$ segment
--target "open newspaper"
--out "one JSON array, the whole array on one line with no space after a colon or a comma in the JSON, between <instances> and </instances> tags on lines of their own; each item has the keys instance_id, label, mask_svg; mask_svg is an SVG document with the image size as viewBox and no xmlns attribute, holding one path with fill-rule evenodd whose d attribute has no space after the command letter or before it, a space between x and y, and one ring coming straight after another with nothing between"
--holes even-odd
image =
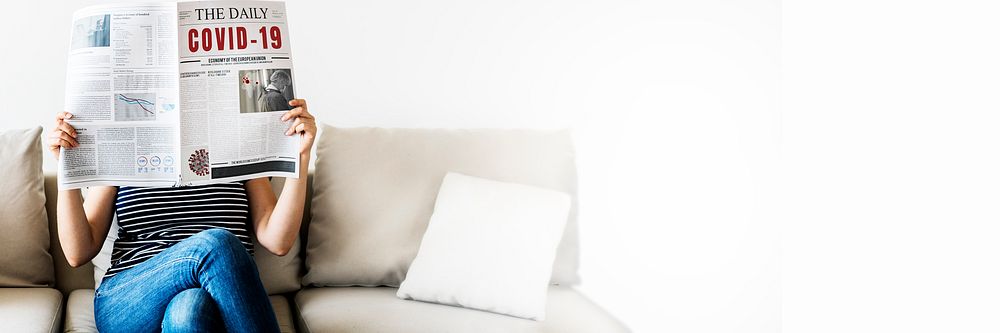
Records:
<instances>
[{"instance_id":1,"label":"open newspaper","mask_svg":"<svg viewBox=\"0 0 1000 333\"><path fill-rule=\"evenodd\" d=\"M66 80L65 109L74 116L67 121L77 129L79 146L61 151L59 165L59 186L64 189L101 185L156 186L185 186L242 180L266 176L297 177L299 137L283 135L291 124L280 119L294 95L291 54L284 3L268 1L196 1L192 2L101 5L84 8L74 13Z\"/></svg>"}]
</instances>

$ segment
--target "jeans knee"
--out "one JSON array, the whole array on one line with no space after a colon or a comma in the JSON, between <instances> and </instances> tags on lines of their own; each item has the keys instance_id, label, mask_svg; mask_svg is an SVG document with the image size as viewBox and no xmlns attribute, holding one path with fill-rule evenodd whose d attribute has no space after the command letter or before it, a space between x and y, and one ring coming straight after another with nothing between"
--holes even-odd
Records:
<instances>
[{"instance_id":1,"label":"jeans knee","mask_svg":"<svg viewBox=\"0 0 1000 333\"><path fill-rule=\"evenodd\" d=\"M236 248L243 249L242 244L236 236L230 231L223 229L210 229L208 230L202 231L192 237L199 239L211 248Z\"/></svg>"},{"instance_id":2,"label":"jeans knee","mask_svg":"<svg viewBox=\"0 0 1000 333\"><path fill-rule=\"evenodd\" d=\"M213 300L209 294L204 289L198 288L191 288L183 291L174 296L169 303L164 314L164 318L162 322L162 328L164 332L187 332L204 331L205 328L211 326L217 310Z\"/></svg>"}]
</instances>

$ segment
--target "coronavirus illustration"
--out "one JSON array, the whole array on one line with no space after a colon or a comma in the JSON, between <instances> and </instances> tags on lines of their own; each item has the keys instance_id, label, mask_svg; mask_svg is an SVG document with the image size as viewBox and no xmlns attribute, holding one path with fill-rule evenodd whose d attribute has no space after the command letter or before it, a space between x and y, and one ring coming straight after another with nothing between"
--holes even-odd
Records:
<instances>
[{"instance_id":1,"label":"coronavirus illustration","mask_svg":"<svg viewBox=\"0 0 1000 333\"><path fill-rule=\"evenodd\" d=\"M199 176L204 176L208 174L209 170L209 157L208 152L204 149L200 149L191 154L188 160L190 170Z\"/></svg>"}]
</instances>

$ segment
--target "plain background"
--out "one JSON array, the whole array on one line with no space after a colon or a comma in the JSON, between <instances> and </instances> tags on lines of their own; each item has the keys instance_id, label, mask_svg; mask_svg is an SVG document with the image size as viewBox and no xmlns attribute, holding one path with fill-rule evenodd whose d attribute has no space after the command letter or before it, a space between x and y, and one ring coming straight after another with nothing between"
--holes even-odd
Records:
<instances>
[{"instance_id":1,"label":"plain background","mask_svg":"<svg viewBox=\"0 0 1000 333\"><path fill-rule=\"evenodd\" d=\"M583 292L639 332L1000 332L999 241L1000 160L997 156L1000 75L1000 9L991 1L800 1L796 0L532 1L288 1L297 90L321 121L340 126L574 128L580 165ZM53 114L61 109L70 16L75 9L94 2L8 3L0 63L6 64L0 90L5 127L50 126ZM55 162L46 156L46 168L53 171Z\"/></svg>"},{"instance_id":2,"label":"plain background","mask_svg":"<svg viewBox=\"0 0 1000 333\"><path fill-rule=\"evenodd\" d=\"M782 238L782 323L785 332L1000 332L1000 166L1000 19L1000 2L978 0L928 1L849 0L845 1L784 1L782 8L782 81L783 150L781 202Z\"/></svg>"}]
</instances>

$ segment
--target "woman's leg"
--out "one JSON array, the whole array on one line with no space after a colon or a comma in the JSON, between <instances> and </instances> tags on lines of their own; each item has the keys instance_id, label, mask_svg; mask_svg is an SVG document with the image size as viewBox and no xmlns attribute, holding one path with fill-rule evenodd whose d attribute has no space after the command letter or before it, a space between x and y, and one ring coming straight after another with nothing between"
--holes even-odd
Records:
<instances>
[{"instance_id":1,"label":"woman's leg","mask_svg":"<svg viewBox=\"0 0 1000 333\"><path fill-rule=\"evenodd\" d=\"M169 304L178 293L193 288L201 288L211 297L218 309L226 330L232 332L278 332L277 322L253 260L236 237L224 229L213 229L196 234L132 268L117 274L102 284L95 294L95 315L98 327L103 332L119 332L158 331Z\"/></svg>"},{"instance_id":2,"label":"woman's leg","mask_svg":"<svg viewBox=\"0 0 1000 333\"><path fill-rule=\"evenodd\" d=\"M191 238L199 237L195 242L212 249L204 254L200 266L195 270L199 286L208 292L219 308L226 329L230 332L279 332L277 320L268 296L261 282L257 268L253 259L235 235L223 229L214 229L201 232ZM199 253L207 252L203 250Z\"/></svg>"},{"instance_id":3,"label":"woman's leg","mask_svg":"<svg viewBox=\"0 0 1000 333\"><path fill-rule=\"evenodd\" d=\"M221 316L217 307L209 294L201 288L191 288L183 291L177 294L169 303L166 310L162 324L162 329L164 333L184 332L219 332L224 330L224 325L221 321Z\"/></svg>"}]
</instances>

